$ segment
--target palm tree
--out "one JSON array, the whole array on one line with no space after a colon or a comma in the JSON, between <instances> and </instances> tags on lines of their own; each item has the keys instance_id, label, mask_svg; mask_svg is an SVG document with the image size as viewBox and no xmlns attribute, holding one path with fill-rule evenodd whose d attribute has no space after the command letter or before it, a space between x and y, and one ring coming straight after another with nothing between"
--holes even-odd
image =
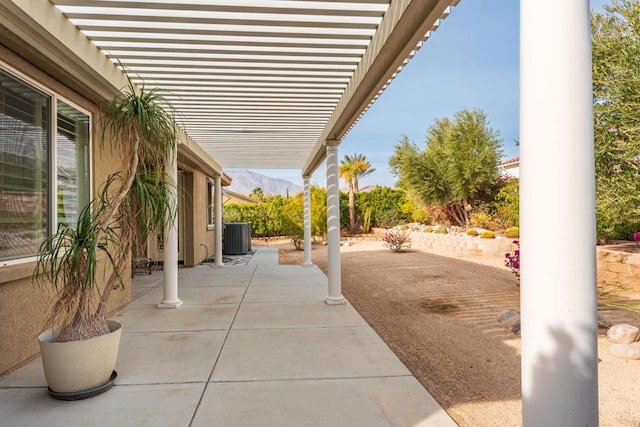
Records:
<instances>
[{"instance_id":1,"label":"palm tree","mask_svg":"<svg viewBox=\"0 0 640 427\"><path fill-rule=\"evenodd\" d=\"M170 107L155 90L146 91L143 85L138 91L130 79L128 88L117 94L107 106L102 117L102 138L109 138L112 151L117 152L127 165L124 171L109 175L99 195L80 212L75 229L62 222L55 233L47 238L40 247L34 278L37 283L53 285L57 293L48 321L51 325L60 327L56 342L84 340L109 333L104 312L112 289L122 284L122 277L132 250L143 243L153 231L160 229L175 215L176 209L168 195L176 191L175 182L162 171L170 154L176 147L177 127ZM107 279L105 286L100 289L95 276L99 273L99 254L105 254Z\"/></svg>"},{"instance_id":2,"label":"palm tree","mask_svg":"<svg viewBox=\"0 0 640 427\"><path fill-rule=\"evenodd\" d=\"M371 164L366 160L366 156L361 154L355 154L349 158L353 166L353 173L354 189L357 194L359 191L359 178L362 178L370 174L375 171L375 168L371 168Z\"/></svg>"},{"instance_id":3,"label":"palm tree","mask_svg":"<svg viewBox=\"0 0 640 427\"><path fill-rule=\"evenodd\" d=\"M356 231L355 200L355 192L359 192L359 179L375 171L375 168L371 168L371 164L366 160L366 156L361 154L355 154L353 155L345 155L339 166L339 173L341 178L347 183L349 192L349 229L352 234Z\"/></svg>"}]
</instances>

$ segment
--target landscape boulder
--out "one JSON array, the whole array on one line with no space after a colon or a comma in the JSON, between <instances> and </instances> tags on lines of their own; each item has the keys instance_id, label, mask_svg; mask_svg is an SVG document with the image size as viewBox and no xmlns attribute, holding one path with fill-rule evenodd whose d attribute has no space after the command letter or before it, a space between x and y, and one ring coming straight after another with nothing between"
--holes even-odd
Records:
<instances>
[{"instance_id":1,"label":"landscape boulder","mask_svg":"<svg viewBox=\"0 0 640 427\"><path fill-rule=\"evenodd\" d=\"M609 347L610 354L616 357L626 359L636 360L640 360L640 346L632 344L614 344Z\"/></svg>"},{"instance_id":2,"label":"landscape boulder","mask_svg":"<svg viewBox=\"0 0 640 427\"><path fill-rule=\"evenodd\" d=\"M632 325L626 324L618 324L611 326L608 331L607 336L608 340L614 343L621 344L629 344L637 341L640 334L640 329Z\"/></svg>"}]
</instances>

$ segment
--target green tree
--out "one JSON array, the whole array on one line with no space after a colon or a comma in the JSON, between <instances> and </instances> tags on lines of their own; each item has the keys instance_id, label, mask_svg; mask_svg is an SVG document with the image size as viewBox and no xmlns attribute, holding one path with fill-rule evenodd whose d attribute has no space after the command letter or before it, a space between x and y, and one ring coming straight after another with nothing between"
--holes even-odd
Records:
<instances>
[{"instance_id":1,"label":"green tree","mask_svg":"<svg viewBox=\"0 0 640 427\"><path fill-rule=\"evenodd\" d=\"M248 196L253 199L257 201L265 201L267 197L261 187L256 187L250 192Z\"/></svg>"},{"instance_id":2,"label":"green tree","mask_svg":"<svg viewBox=\"0 0 640 427\"><path fill-rule=\"evenodd\" d=\"M510 178L504 181L504 182L494 199L493 206L494 215L500 227L505 228L516 226L517 228L519 225L519 178Z\"/></svg>"},{"instance_id":3,"label":"green tree","mask_svg":"<svg viewBox=\"0 0 640 427\"><path fill-rule=\"evenodd\" d=\"M326 205L327 201L327 196L325 188L312 185L310 188L311 214L311 226L312 236L320 236L326 234L327 230L327 209Z\"/></svg>"},{"instance_id":4,"label":"green tree","mask_svg":"<svg viewBox=\"0 0 640 427\"><path fill-rule=\"evenodd\" d=\"M230 203L224 205L224 217L227 222L250 222L252 226L252 235L261 237L286 235L291 237L303 234L303 193L301 192L288 199L278 195L260 195L261 203L245 205L241 205ZM311 186L311 230L313 236L326 234L326 190L315 186Z\"/></svg>"},{"instance_id":5,"label":"green tree","mask_svg":"<svg viewBox=\"0 0 640 427\"><path fill-rule=\"evenodd\" d=\"M375 172L375 168L372 168L370 163L363 154L355 154L351 156L345 156L345 158L349 160L353 166L352 165L353 175L353 184L355 192L359 194L359 179L369 175L374 172Z\"/></svg>"},{"instance_id":6,"label":"green tree","mask_svg":"<svg viewBox=\"0 0 640 427\"><path fill-rule=\"evenodd\" d=\"M352 155L345 155L339 166L339 171L340 177L348 184L349 200L349 229L352 233L356 231L355 195L355 193L359 191L359 179L375 171L375 168L371 168L371 164L366 160L366 156L361 154L354 154Z\"/></svg>"},{"instance_id":7,"label":"green tree","mask_svg":"<svg viewBox=\"0 0 640 427\"><path fill-rule=\"evenodd\" d=\"M357 194L357 200L359 208L364 212L371 209L371 224L375 226L393 226L413 220L411 213L411 209L407 209L408 204L411 203L405 192L401 190L393 189L386 187L377 187L371 191Z\"/></svg>"},{"instance_id":8,"label":"green tree","mask_svg":"<svg viewBox=\"0 0 640 427\"><path fill-rule=\"evenodd\" d=\"M285 199L281 209L282 233L290 238L296 249L299 250L302 248L304 228L304 206L303 193L301 192L296 195Z\"/></svg>"},{"instance_id":9,"label":"green tree","mask_svg":"<svg viewBox=\"0 0 640 427\"><path fill-rule=\"evenodd\" d=\"M639 0L613 0L611 5L604 6L605 12L592 14L593 73L596 191L597 226L599 237L617 239L628 238L640 228L640 113L640 70L640 4Z\"/></svg>"},{"instance_id":10,"label":"green tree","mask_svg":"<svg viewBox=\"0 0 640 427\"><path fill-rule=\"evenodd\" d=\"M423 151L405 136L394 146L394 153L389 161L391 171L398 179L397 186L414 194L426 203L444 207L452 218L461 226L466 226L469 222L470 208L475 201L488 199L495 189L498 178L497 166L501 153L501 142L498 132L489 126L486 114L480 110L456 112L453 118L436 119L434 124L427 130L426 147Z\"/></svg>"}]
</instances>

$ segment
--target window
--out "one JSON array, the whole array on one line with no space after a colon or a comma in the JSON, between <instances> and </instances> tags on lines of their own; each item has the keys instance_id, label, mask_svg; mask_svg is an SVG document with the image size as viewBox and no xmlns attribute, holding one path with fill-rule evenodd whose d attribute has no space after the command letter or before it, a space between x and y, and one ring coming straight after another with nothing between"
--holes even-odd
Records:
<instances>
[{"instance_id":1,"label":"window","mask_svg":"<svg viewBox=\"0 0 640 427\"><path fill-rule=\"evenodd\" d=\"M215 226L215 211L214 213L215 205L215 185L211 181L207 181L207 224L210 226Z\"/></svg>"},{"instance_id":2,"label":"window","mask_svg":"<svg viewBox=\"0 0 640 427\"><path fill-rule=\"evenodd\" d=\"M89 201L89 116L75 109L62 101L58 100L57 105L57 135L56 139L57 149L57 223L64 223L74 228L77 223L77 216L79 212Z\"/></svg>"},{"instance_id":3,"label":"window","mask_svg":"<svg viewBox=\"0 0 640 427\"><path fill-rule=\"evenodd\" d=\"M89 161L90 133L90 116L48 93L15 77L0 69L0 261L36 256L41 241L61 223L75 227L78 212L88 203L90 195Z\"/></svg>"}]
</instances>

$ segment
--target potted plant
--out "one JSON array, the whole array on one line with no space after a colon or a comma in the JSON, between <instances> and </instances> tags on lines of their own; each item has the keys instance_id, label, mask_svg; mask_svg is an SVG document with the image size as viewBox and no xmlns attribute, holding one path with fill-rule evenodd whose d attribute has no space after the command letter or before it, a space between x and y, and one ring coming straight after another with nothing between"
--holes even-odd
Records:
<instances>
[{"instance_id":1,"label":"potted plant","mask_svg":"<svg viewBox=\"0 0 640 427\"><path fill-rule=\"evenodd\" d=\"M39 336L43 365L51 394L55 397L69 400L91 396L108 389L115 379L114 368L118 350L121 327L117 322L107 321L105 313L112 290L123 285L125 271L130 262L132 249L141 246L152 233L159 229L176 215L176 208L172 204L170 194L176 191L176 184L164 172L167 160L176 147L177 127L170 107L155 90L137 89L129 78L128 87L119 92L105 107L100 121L102 133L101 146L104 150L106 139L111 150L119 154L127 166L125 170L110 175L96 198L80 212L75 229L61 222L54 234L48 237L40 247L33 281L42 286L53 286L56 296L47 319L48 330ZM106 278L101 285L98 278Z\"/></svg>"}]
</instances>

